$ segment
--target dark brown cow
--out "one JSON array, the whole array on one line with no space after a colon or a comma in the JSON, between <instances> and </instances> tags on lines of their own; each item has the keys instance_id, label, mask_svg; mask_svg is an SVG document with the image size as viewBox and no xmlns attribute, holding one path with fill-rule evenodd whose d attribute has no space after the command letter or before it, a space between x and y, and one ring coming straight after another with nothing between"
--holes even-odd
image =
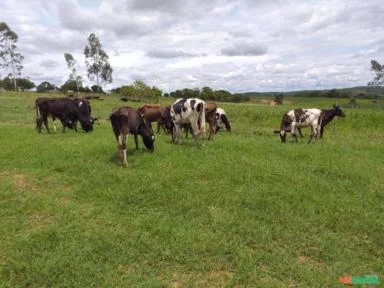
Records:
<instances>
[{"instance_id":1,"label":"dark brown cow","mask_svg":"<svg viewBox=\"0 0 384 288\"><path fill-rule=\"evenodd\" d=\"M172 124L170 115L169 111L171 111L163 107L159 104L145 104L139 108L137 109L146 121L151 123L156 121L158 125L157 129L157 133L161 132L160 131L160 126L163 127L164 132L167 134L172 132Z\"/></svg>"},{"instance_id":2,"label":"dark brown cow","mask_svg":"<svg viewBox=\"0 0 384 288\"><path fill-rule=\"evenodd\" d=\"M127 146L127 142L128 134L134 135L136 149L138 149L138 135L141 135L143 142L147 149L153 152L154 150L154 136L151 128L150 127L150 123L146 123L140 114L136 109L129 107L122 107L111 113L109 118L111 122L112 128L117 141L118 142L119 156L124 166L128 165L126 153Z\"/></svg>"},{"instance_id":3,"label":"dark brown cow","mask_svg":"<svg viewBox=\"0 0 384 288\"><path fill-rule=\"evenodd\" d=\"M55 98L44 97L40 97L35 100L36 116L36 128L40 134L43 122L49 134L50 132L48 125L48 116L51 116L54 121L57 117L60 120L63 126L63 132L65 132L65 128L67 127L76 131L77 131L76 123L79 121L83 130L86 132L89 132L93 130L93 126L94 120L90 115L91 109L88 100L85 101L81 99Z\"/></svg>"}]
</instances>

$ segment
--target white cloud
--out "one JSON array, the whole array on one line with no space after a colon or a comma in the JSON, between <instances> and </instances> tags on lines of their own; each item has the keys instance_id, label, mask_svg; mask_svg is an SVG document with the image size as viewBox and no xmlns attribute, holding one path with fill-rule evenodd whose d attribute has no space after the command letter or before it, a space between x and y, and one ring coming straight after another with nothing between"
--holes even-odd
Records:
<instances>
[{"instance_id":1,"label":"white cloud","mask_svg":"<svg viewBox=\"0 0 384 288\"><path fill-rule=\"evenodd\" d=\"M69 77L64 58L64 52L72 53L78 62L78 70L83 79L87 79L83 52L89 33L96 33L110 58L114 81L108 88L129 84L137 78L167 91L178 89L208 86L214 89L225 89L232 92L334 88L338 87L364 85L371 80L370 59L384 62L383 22L384 6L379 0L362 1L358 0L275 0L271 1L233 0L157 0L121 0L97 1L75 0L32 1L22 0L17 1L3 0L0 4L3 19L19 36L18 48L25 58L23 76L29 77L37 84L47 80L60 85Z\"/></svg>"}]
</instances>

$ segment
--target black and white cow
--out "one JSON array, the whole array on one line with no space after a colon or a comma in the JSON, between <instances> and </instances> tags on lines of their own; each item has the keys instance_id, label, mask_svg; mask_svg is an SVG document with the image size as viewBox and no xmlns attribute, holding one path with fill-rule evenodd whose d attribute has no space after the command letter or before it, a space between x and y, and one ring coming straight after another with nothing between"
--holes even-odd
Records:
<instances>
[{"instance_id":1,"label":"black and white cow","mask_svg":"<svg viewBox=\"0 0 384 288\"><path fill-rule=\"evenodd\" d=\"M286 142L286 133L290 131L296 142L297 142L297 134L298 128L311 126L311 136L308 143L314 141L315 143L320 130L322 118L322 109L313 108L311 109L298 109L287 111L283 116L279 133L280 135L281 142Z\"/></svg>"},{"instance_id":2,"label":"black and white cow","mask_svg":"<svg viewBox=\"0 0 384 288\"><path fill-rule=\"evenodd\" d=\"M223 129L225 127L230 133L231 131L231 124L228 118L224 109L217 107L215 117L217 122L216 134L219 130L219 129Z\"/></svg>"},{"instance_id":3,"label":"black and white cow","mask_svg":"<svg viewBox=\"0 0 384 288\"><path fill-rule=\"evenodd\" d=\"M189 123L191 124L192 130L194 137L203 139L205 136L205 116L206 104L203 100L196 98L187 98L189 99L180 98L171 105L170 114L173 125L172 141L179 144L181 136L181 130L180 125L184 124Z\"/></svg>"},{"instance_id":4,"label":"black and white cow","mask_svg":"<svg viewBox=\"0 0 384 288\"><path fill-rule=\"evenodd\" d=\"M312 127L311 123L307 124L305 123L310 122L309 116L307 119L306 117L315 110L317 116L320 112L320 115L318 121L319 128L316 132L316 138L320 133L320 138L324 137L323 136L325 126L333 120L335 116L341 117L345 117L344 113L340 107L335 104L332 109L298 109L289 111L283 115L283 119L280 130L274 132L276 133L280 133L281 142L285 142L285 135L287 132L291 132L294 138L295 136L297 142L296 130L293 134L291 129L293 125L299 133L302 138L301 127L311 126ZM309 142L311 142L313 134L313 128ZM310 111L306 113L304 111ZM296 120L299 119L299 121Z\"/></svg>"}]
</instances>

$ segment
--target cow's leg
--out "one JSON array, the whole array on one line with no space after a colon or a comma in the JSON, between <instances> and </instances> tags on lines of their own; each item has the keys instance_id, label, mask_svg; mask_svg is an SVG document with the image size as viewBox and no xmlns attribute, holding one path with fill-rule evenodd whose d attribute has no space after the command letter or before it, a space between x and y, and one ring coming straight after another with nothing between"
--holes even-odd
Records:
<instances>
[{"instance_id":1,"label":"cow's leg","mask_svg":"<svg viewBox=\"0 0 384 288\"><path fill-rule=\"evenodd\" d=\"M215 130L216 126L215 128L214 123L209 123L209 127L210 131L209 132L209 136L208 140L213 140L211 141L215 140L213 139L215 132Z\"/></svg>"},{"instance_id":2,"label":"cow's leg","mask_svg":"<svg viewBox=\"0 0 384 288\"><path fill-rule=\"evenodd\" d=\"M309 143L311 143L313 140L313 143L315 143L317 138L319 128L318 125L312 125L311 128L311 136L308 142Z\"/></svg>"},{"instance_id":3,"label":"cow's leg","mask_svg":"<svg viewBox=\"0 0 384 288\"><path fill-rule=\"evenodd\" d=\"M318 138L322 139L323 137L324 130L324 126L321 126L320 129L320 137Z\"/></svg>"},{"instance_id":4,"label":"cow's leg","mask_svg":"<svg viewBox=\"0 0 384 288\"><path fill-rule=\"evenodd\" d=\"M178 123L174 123L172 134L172 138L173 142L178 144L179 142L180 144L180 124Z\"/></svg>"},{"instance_id":5,"label":"cow's leg","mask_svg":"<svg viewBox=\"0 0 384 288\"><path fill-rule=\"evenodd\" d=\"M137 150L139 150L138 143L138 135L136 134L134 134L134 138L136 149Z\"/></svg>"},{"instance_id":6,"label":"cow's leg","mask_svg":"<svg viewBox=\"0 0 384 288\"><path fill-rule=\"evenodd\" d=\"M47 116L43 116L43 121L44 125L46 128L48 133L50 133L50 131L48 125L48 121Z\"/></svg>"},{"instance_id":7,"label":"cow's leg","mask_svg":"<svg viewBox=\"0 0 384 288\"><path fill-rule=\"evenodd\" d=\"M127 145L127 135L121 134L120 133L118 137L119 149L119 156L123 163L123 166L127 167L128 166L127 159L126 151Z\"/></svg>"},{"instance_id":8,"label":"cow's leg","mask_svg":"<svg viewBox=\"0 0 384 288\"><path fill-rule=\"evenodd\" d=\"M63 127L62 132L65 133L66 126L64 120L61 120L61 123ZM54 121L54 131L56 131L56 126Z\"/></svg>"},{"instance_id":9,"label":"cow's leg","mask_svg":"<svg viewBox=\"0 0 384 288\"><path fill-rule=\"evenodd\" d=\"M43 127L41 127L43 123L43 118L41 117L37 119L36 122L36 129L37 129L40 134L41 132L41 128Z\"/></svg>"},{"instance_id":10,"label":"cow's leg","mask_svg":"<svg viewBox=\"0 0 384 288\"><path fill-rule=\"evenodd\" d=\"M301 131L301 128L298 127L297 129L301 138L303 138L303 135Z\"/></svg>"},{"instance_id":11,"label":"cow's leg","mask_svg":"<svg viewBox=\"0 0 384 288\"><path fill-rule=\"evenodd\" d=\"M191 125L193 134L196 139L200 139L202 134L201 133L200 129L199 128L198 121L191 121Z\"/></svg>"},{"instance_id":12,"label":"cow's leg","mask_svg":"<svg viewBox=\"0 0 384 288\"><path fill-rule=\"evenodd\" d=\"M286 131L283 129L281 129L280 132L280 138L282 143L285 143L286 141Z\"/></svg>"},{"instance_id":13,"label":"cow's leg","mask_svg":"<svg viewBox=\"0 0 384 288\"><path fill-rule=\"evenodd\" d=\"M298 142L296 131L297 130L296 125L292 124L294 125L291 125L291 129L292 139L293 137L296 143Z\"/></svg>"}]
</instances>

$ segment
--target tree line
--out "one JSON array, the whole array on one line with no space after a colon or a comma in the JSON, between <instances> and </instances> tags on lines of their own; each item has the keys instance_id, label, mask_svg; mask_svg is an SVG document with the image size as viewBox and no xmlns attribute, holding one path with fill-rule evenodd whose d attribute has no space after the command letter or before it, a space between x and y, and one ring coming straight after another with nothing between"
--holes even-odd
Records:
<instances>
[{"instance_id":1,"label":"tree line","mask_svg":"<svg viewBox=\"0 0 384 288\"><path fill-rule=\"evenodd\" d=\"M0 74L5 72L6 76L2 79L0 77L0 88L7 90L22 91L33 90L35 87L37 92L41 92L60 91L64 92L71 91L79 93L82 92L103 92L102 86L107 83L112 83L112 74L113 70L109 62L109 58L97 36L93 32L88 36L86 45L83 51L87 72L88 79L96 84L90 87L84 87L82 77L78 75L78 63L71 53L65 51L64 56L69 72L68 80L64 84L59 87L47 81L44 81L36 86L28 77L24 78L20 77L23 66L24 56L20 54L17 50L18 35L4 22L0 22ZM187 98L196 97L205 100L235 102L245 102L250 100L250 97L265 93L237 93L233 94L225 90L214 90L209 87L197 88L193 89L187 88L176 90L169 93L164 93L156 87L150 87L142 81L135 81L130 85L124 85L118 88L112 89L112 92L118 93L123 97L127 97L133 100L158 102L159 97ZM384 66L375 60L371 60L371 71L373 71L373 80L367 83L367 87L374 91L377 99L381 96L384 85ZM346 98L351 96L347 93L333 89L325 92L321 91L299 91L294 95L290 93L285 93L273 94L276 100L282 102L283 95L314 97ZM370 97L361 92L358 96L359 98Z\"/></svg>"}]
</instances>

